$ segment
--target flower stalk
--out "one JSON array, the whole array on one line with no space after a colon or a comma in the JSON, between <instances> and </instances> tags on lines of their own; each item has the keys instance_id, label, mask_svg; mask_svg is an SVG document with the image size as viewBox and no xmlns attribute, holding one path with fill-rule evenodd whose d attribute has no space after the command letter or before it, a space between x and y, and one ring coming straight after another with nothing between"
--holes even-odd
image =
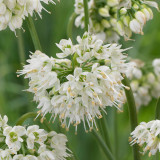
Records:
<instances>
[{"instance_id":1,"label":"flower stalk","mask_svg":"<svg viewBox=\"0 0 160 160\"><path fill-rule=\"evenodd\" d=\"M130 88L129 90L127 89L125 89L125 92L127 100L129 112L130 118L131 131L133 131L136 127L137 126L138 126L137 118L136 107L134 98L133 94L128 78L125 76L122 82L123 82L124 85ZM140 160L140 156L139 149L138 145L134 145L133 148L133 152L134 160Z\"/></svg>"},{"instance_id":2,"label":"flower stalk","mask_svg":"<svg viewBox=\"0 0 160 160\"><path fill-rule=\"evenodd\" d=\"M27 18L27 22L28 26L31 36L34 46L35 50L41 50L42 52L42 49L39 38L38 39L38 35L33 21L31 17L30 16Z\"/></svg>"},{"instance_id":3,"label":"flower stalk","mask_svg":"<svg viewBox=\"0 0 160 160\"><path fill-rule=\"evenodd\" d=\"M83 0L84 6L85 20L85 31L88 31L89 19L89 15L88 4L88 0Z\"/></svg>"},{"instance_id":4,"label":"flower stalk","mask_svg":"<svg viewBox=\"0 0 160 160\"><path fill-rule=\"evenodd\" d=\"M98 142L98 143L101 147L105 154L109 160L115 160L115 159L108 147L105 143L104 141L94 129L93 128L92 133Z\"/></svg>"}]
</instances>

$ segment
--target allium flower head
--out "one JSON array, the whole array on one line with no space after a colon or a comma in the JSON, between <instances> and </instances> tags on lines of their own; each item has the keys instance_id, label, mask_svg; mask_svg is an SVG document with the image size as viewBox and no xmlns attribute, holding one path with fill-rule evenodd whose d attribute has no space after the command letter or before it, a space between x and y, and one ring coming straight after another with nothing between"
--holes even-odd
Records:
<instances>
[{"instance_id":1,"label":"allium flower head","mask_svg":"<svg viewBox=\"0 0 160 160\"><path fill-rule=\"evenodd\" d=\"M43 8L45 10L43 6L42 7L42 3L44 3L48 4L48 2L55 3L51 0L1 0L0 3L0 30L3 30L7 28L8 25L10 29L11 30L15 32L16 29L18 29L22 28L22 24L24 19L30 15L31 16L33 16L33 13L36 12L38 13L41 18L41 12Z\"/></svg>"},{"instance_id":2,"label":"allium flower head","mask_svg":"<svg viewBox=\"0 0 160 160\"><path fill-rule=\"evenodd\" d=\"M136 143L140 145L142 148L143 146L143 154L147 152L148 150L149 152L149 156L154 155L155 155L157 151L160 152L160 136L159 138L160 132L160 120L155 120L151 121L147 123L143 122L139 124L131 134L132 138L131 145L134 145Z\"/></svg>"},{"instance_id":3,"label":"allium flower head","mask_svg":"<svg viewBox=\"0 0 160 160\"><path fill-rule=\"evenodd\" d=\"M135 66L132 72L128 72L127 76L131 81L131 87L134 95L137 108L138 109L143 106L147 106L151 101L154 98L158 99L160 95L160 74L159 59L154 59L156 60L153 60L152 64L148 70L147 65L143 61L137 60L133 60L134 66Z\"/></svg>"},{"instance_id":4,"label":"allium flower head","mask_svg":"<svg viewBox=\"0 0 160 160\"><path fill-rule=\"evenodd\" d=\"M153 13L150 7L155 7L158 11L158 4L155 2L151 1L139 0L135 1L127 0L105 0L99 1L89 0L88 3L89 12L89 16L90 32L94 33L98 37L99 37L105 42L116 42L119 40L119 36L123 36L126 40L129 40L132 35L132 31L133 32L137 34L143 34L143 28L147 21L151 20L153 17ZM84 11L83 0L75 0L75 12L77 16L75 20L75 25L78 27L84 28Z\"/></svg>"},{"instance_id":5,"label":"allium flower head","mask_svg":"<svg viewBox=\"0 0 160 160\"><path fill-rule=\"evenodd\" d=\"M7 125L3 125L0 131L1 136L0 145L1 145L3 149L0 149L0 159L5 160L66 160L66 158L70 156L70 152L71 152L66 146L67 140L68 142L67 137L63 134L57 134L57 133L53 131L48 133L48 132L42 129L39 129L39 126L36 125L30 126L26 128L22 126L16 126L12 127L6 124ZM5 115L3 119L6 119L7 115L6 117Z\"/></svg>"},{"instance_id":6,"label":"allium flower head","mask_svg":"<svg viewBox=\"0 0 160 160\"><path fill-rule=\"evenodd\" d=\"M68 130L71 124L73 124L77 131L77 125L82 122L84 123L84 127L87 132L86 122L91 130L95 124L96 127L95 118L102 118L101 111L105 111L106 106L114 106L118 108L124 103L124 98L123 89L125 86L121 82L122 78L121 73L125 73L132 69L132 65L129 63L125 63L127 56L121 52L125 51L119 45L115 44L110 44L104 45L102 40L97 40L95 36L85 32L81 39L78 35L77 40L78 44L73 45L70 39L68 40L62 40L57 45L62 52L57 54L57 57L61 58L65 58L71 57L72 60L66 59L60 59L50 58L42 52L37 51L31 55L29 60L27 61L29 64L24 66L23 70L18 72L20 75L25 74L25 78L29 78L29 87L28 91L34 93L34 100L38 102L38 109L40 109L39 114L43 114L43 118L47 113L51 113L51 120L53 117L53 121L58 117L61 121L63 128L64 126Z\"/></svg>"}]
</instances>

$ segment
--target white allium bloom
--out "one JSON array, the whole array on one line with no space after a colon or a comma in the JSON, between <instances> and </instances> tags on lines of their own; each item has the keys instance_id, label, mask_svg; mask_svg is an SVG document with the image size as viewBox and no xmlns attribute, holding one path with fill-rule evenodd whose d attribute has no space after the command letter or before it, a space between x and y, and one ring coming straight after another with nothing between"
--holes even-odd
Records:
<instances>
[{"instance_id":1,"label":"white allium bloom","mask_svg":"<svg viewBox=\"0 0 160 160\"><path fill-rule=\"evenodd\" d=\"M33 13L36 12L38 13L41 18L41 13L42 9L46 10L45 9L42 5L42 3L44 3L48 4L49 2L54 3L52 0L2 0L4 1L0 1L0 30L3 30L7 28L8 25L10 29L11 30L15 32L16 29L18 29L22 28L22 24L24 19L30 15L33 16Z\"/></svg>"},{"instance_id":2,"label":"white allium bloom","mask_svg":"<svg viewBox=\"0 0 160 160\"><path fill-rule=\"evenodd\" d=\"M140 123L131 134L132 138L131 145L134 145L136 143L140 145L141 146L143 146L143 153L147 153L145 152L149 151L149 156L154 155L155 155L158 150L159 153L160 149L160 140L159 136L160 132L160 120L154 120L147 123L143 122Z\"/></svg>"},{"instance_id":3,"label":"white allium bloom","mask_svg":"<svg viewBox=\"0 0 160 160\"><path fill-rule=\"evenodd\" d=\"M0 117L4 122L0 131L0 135L1 137L0 141L0 145L3 146L3 151L1 148L0 151L0 160L66 160L68 156L69 158L71 155L71 151L65 146L68 141L66 136L62 134L57 134L57 133L53 131L48 133L48 132L43 129L39 129L39 126L36 125L30 126L26 128L22 126L13 126L15 127L8 126L6 120L8 120L7 116L4 116L4 119L1 118L1 115Z\"/></svg>"},{"instance_id":4,"label":"white allium bloom","mask_svg":"<svg viewBox=\"0 0 160 160\"><path fill-rule=\"evenodd\" d=\"M112 42L116 42L119 40L119 36L124 36L125 40L129 40L132 35L132 32L138 34L143 34L143 28L146 22L152 19L153 17L153 13L150 7L155 7L158 11L158 4L155 2L148 1L142 0L134 2L130 0L115 0L99 1L89 0L88 2L89 14L89 29L91 33L93 33L99 37L100 34L102 37L101 39L105 42L111 43ZM75 12L77 16L75 20L75 25L78 27L84 28L84 9L83 0L75 0Z\"/></svg>"},{"instance_id":5,"label":"white allium bloom","mask_svg":"<svg viewBox=\"0 0 160 160\"><path fill-rule=\"evenodd\" d=\"M27 128L27 132L26 135L28 136L27 140L27 144L29 149L33 149L34 147L34 143L37 143L41 145L45 142L43 141L46 141L47 137L47 132L43 129L39 129L39 126L37 125L32 125L34 126L30 126Z\"/></svg>"},{"instance_id":6,"label":"white allium bloom","mask_svg":"<svg viewBox=\"0 0 160 160\"><path fill-rule=\"evenodd\" d=\"M62 127L66 127L68 131L70 124L74 125L76 130L79 123L83 122L85 130L87 131L86 126L86 122L91 130L95 125L96 127L95 118L102 118L101 111L105 111L106 106L114 106L118 108L124 103L124 99L123 88L127 87L123 85L121 81L123 78L121 74L126 73L130 70L132 70L133 66L131 63L126 63L127 55L122 53L126 50L121 49L121 46L116 44L111 44L103 45L103 41L95 38L97 37L86 32L82 37L77 37L78 44L73 45L70 39L68 40L62 40L56 45L60 48L61 52L56 55L61 58L72 57L72 61L67 59L60 59L50 58L46 55L38 51L31 55L29 60L26 61L30 64L25 65L23 70L18 72L20 75L25 74L25 78L29 78L29 87L28 91L34 93L34 100L38 102L39 114L43 114L43 117L48 113L52 114L51 119L53 116L53 121L58 117L61 121Z\"/></svg>"},{"instance_id":7,"label":"white allium bloom","mask_svg":"<svg viewBox=\"0 0 160 160\"><path fill-rule=\"evenodd\" d=\"M133 70L128 72L127 75L127 76L131 81L131 88L132 88L136 103L137 108L139 108L142 106L147 106L153 98L159 98L160 94L160 66L159 68L160 61L159 59L155 59L152 63L152 66L150 67L153 71L146 69L147 66L141 61L133 62L135 67L134 68Z\"/></svg>"},{"instance_id":8,"label":"white allium bloom","mask_svg":"<svg viewBox=\"0 0 160 160\"><path fill-rule=\"evenodd\" d=\"M154 68L154 70L157 76L160 76L160 59L155 59L152 64Z\"/></svg>"},{"instance_id":9,"label":"white allium bloom","mask_svg":"<svg viewBox=\"0 0 160 160\"><path fill-rule=\"evenodd\" d=\"M21 142L23 142L22 136L26 134L26 131L24 127L20 126L16 126L12 128L12 127L9 126L5 128L3 132L4 136L6 136L6 140L5 141L9 148L10 149L14 150L15 151L19 151L21 147Z\"/></svg>"}]
</instances>

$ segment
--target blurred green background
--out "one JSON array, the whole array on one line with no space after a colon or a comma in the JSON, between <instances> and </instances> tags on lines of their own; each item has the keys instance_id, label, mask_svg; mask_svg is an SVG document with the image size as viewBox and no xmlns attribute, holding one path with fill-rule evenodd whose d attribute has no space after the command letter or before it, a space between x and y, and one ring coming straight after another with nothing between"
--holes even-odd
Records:
<instances>
[{"instance_id":1,"label":"blurred green background","mask_svg":"<svg viewBox=\"0 0 160 160\"><path fill-rule=\"evenodd\" d=\"M37 105L32 102L32 95L21 90L27 89L27 85L25 88L23 77L18 78L15 72L19 69L22 69L22 64L19 57L18 44L18 38L8 29L0 32L0 114L9 116L9 123L14 125L18 118L23 114L29 111L34 111ZM43 48L43 52L50 56L54 56L58 51L55 44L59 42L63 38L67 38L66 32L68 20L70 16L74 10L74 0L61 0L61 2L55 5L45 6L47 10L51 11L51 15L43 11L43 16L42 21L37 15L37 20L35 20L36 28ZM131 57L143 59L145 62L149 62L155 58L160 58L160 14L154 9L154 19L147 23L144 29L144 36L136 35L132 36L135 41L129 41L125 42L122 38L121 42L124 48L132 46L134 48L128 51L128 53ZM117 113L118 125L117 123L118 136L116 142L114 139L114 114L113 108L107 108L108 114L106 117L108 123L108 127L110 134L110 138L112 146L115 147L115 144L118 148L118 160L132 160L132 150L128 143L128 138L130 133L129 118L128 113L127 106L124 106L124 113ZM83 127L80 125L78 129L78 135L74 135L74 127L67 133L69 140L69 146L73 152L75 152L79 160L104 160L106 159L103 153L91 133L85 133ZM144 121L148 121L154 119L154 115L156 100L153 100L148 107L142 107L138 114L138 118L139 122ZM26 58L28 58L30 53L28 52L30 51L34 52L32 41L25 21L23 27L26 31L22 33L24 41ZM59 132L59 127L57 123L49 125L55 130ZM75 36L82 32L84 32L74 28L74 32ZM154 159L154 157L150 158L146 155L141 158L145 160ZM27 120L26 125L33 122Z\"/></svg>"}]
</instances>

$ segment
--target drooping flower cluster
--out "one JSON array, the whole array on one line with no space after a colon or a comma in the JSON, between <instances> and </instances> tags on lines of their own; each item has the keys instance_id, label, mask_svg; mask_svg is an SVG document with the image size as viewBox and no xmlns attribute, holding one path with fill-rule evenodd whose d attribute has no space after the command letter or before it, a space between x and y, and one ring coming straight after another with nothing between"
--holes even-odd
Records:
<instances>
[{"instance_id":1,"label":"drooping flower cluster","mask_svg":"<svg viewBox=\"0 0 160 160\"><path fill-rule=\"evenodd\" d=\"M143 147L143 152L141 153L145 154L148 150L149 152L149 158L151 155L155 155L157 151L160 152L160 120L153 120L147 123L145 122L141 122L135 129L131 134L132 137L131 140L130 144L132 145L136 144L136 143L142 147Z\"/></svg>"},{"instance_id":2,"label":"drooping flower cluster","mask_svg":"<svg viewBox=\"0 0 160 160\"><path fill-rule=\"evenodd\" d=\"M33 13L36 12L38 13L41 18L41 13L42 9L44 9L41 3L43 2L47 4L50 3L48 2L55 3L51 0L0 0L0 30L3 30L7 28L8 25L10 29L11 30L15 32L15 29L20 29L22 26L23 20L30 15L33 16Z\"/></svg>"},{"instance_id":3,"label":"drooping flower cluster","mask_svg":"<svg viewBox=\"0 0 160 160\"><path fill-rule=\"evenodd\" d=\"M90 31L100 38L105 42L117 42L119 38L119 36L123 36L127 41L132 35L132 32L139 34L143 34L143 27L146 22L147 21L153 18L153 14L151 8L150 10L149 6L156 7L158 10L158 6L156 2L147 1L143 0L138 0L134 1L130 0L103 0L99 1L93 0L89 0L88 4L89 10ZM78 15L75 21L75 25L78 27L84 28L84 9L83 0L75 0L75 13Z\"/></svg>"},{"instance_id":4,"label":"drooping flower cluster","mask_svg":"<svg viewBox=\"0 0 160 160\"><path fill-rule=\"evenodd\" d=\"M2 118L0 115L0 159L7 160L65 160L68 156L69 158L70 154L66 152L70 152L68 148L66 146L67 139L65 135L61 134L57 134L56 132L52 131L48 133L43 129L39 129L39 125L33 125L26 128L22 126L16 126L12 127L7 124L8 119L6 115Z\"/></svg>"},{"instance_id":5,"label":"drooping flower cluster","mask_svg":"<svg viewBox=\"0 0 160 160\"><path fill-rule=\"evenodd\" d=\"M137 60L134 61L136 67L128 74L129 79L131 79L131 87L133 91L136 103L137 108L141 107L142 106L147 106L152 99L155 98L159 98L160 94L160 59L155 59L150 67L147 66L149 65L145 65L143 61Z\"/></svg>"},{"instance_id":6,"label":"drooping flower cluster","mask_svg":"<svg viewBox=\"0 0 160 160\"><path fill-rule=\"evenodd\" d=\"M85 32L82 38L77 37L78 44L73 45L71 40L62 40L57 45L61 50L63 52L56 54L60 58L70 57L72 61L68 59L60 59L50 58L46 55L38 51L31 55L29 60L26 61L30 64L24 66L24 69L18 72L20 75L25 74L25 78L29 78L29 87L28 91L34 93L34 100L39 103L38 107L40 110L40 114L44 117L47 113L51 113L54 122L57 116L60 120L61 118L62 127L66 127L68 131L70 124L74 124L77 131L77 125L82 121L84 125L85 130L87 131L86 126L86 121L90 129L95 125L96 127L95 118L102 118L101 111L105 111L106 106L111 106L120 107L124 102L124 98L123 89L125 86L121 82L122 78L121 73L125 73L132 69L132 64L128 63L125 63L127 56L122 53L124 51L119 45L115 44L111 44L103 45L103 41L97 40L95 36Z\"/></svg>"}]
</instances>

